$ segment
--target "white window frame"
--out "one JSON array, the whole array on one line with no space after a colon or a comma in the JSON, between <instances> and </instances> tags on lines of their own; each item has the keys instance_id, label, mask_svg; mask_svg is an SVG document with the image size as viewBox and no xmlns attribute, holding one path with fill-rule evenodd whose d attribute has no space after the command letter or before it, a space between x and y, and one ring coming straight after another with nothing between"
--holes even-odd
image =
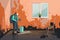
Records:
<instances>
[{"instance_id":1,"label":"white window frame","mask_svg":"<svg viewBox=\"0 0 60 40\"><path fill-rule=\"evenodd\" d=\"M47 4L47 6L48 6L48 3L33 3L32 6L35 4L38 4L41 5L41 4ZM41 16L41 18L48 18L48 15L49 13L48 13L48 7L47 7L47 16L46 17ZM33 17L33 7L32 7L32 18L40 18L39 16L38 17ZM39 14L41 11L39 11ZM40 6L39 6L40 7ZM39 8L40 9L40 8Z\"/></svg>"}]
</instances>

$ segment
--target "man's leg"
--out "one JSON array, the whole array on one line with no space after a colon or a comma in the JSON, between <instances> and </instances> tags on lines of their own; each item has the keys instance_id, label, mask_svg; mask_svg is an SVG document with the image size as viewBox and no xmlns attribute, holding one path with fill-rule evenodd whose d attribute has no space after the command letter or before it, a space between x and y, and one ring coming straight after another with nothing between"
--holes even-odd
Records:
<instances>
[{"instance_id":1,"label":"man's leg","mask_svg":"<svg viewBox=\"0 0 60 40\"><path fill-rule=\"evenodd\" d=\"M16 22L13 22L13 33L17 33L16 30Z\"/></svg>"},{"instance_id":2,"label":"man's leg","mask_svg":"<svg viewBox=\"0 0 60 40\"><path fill-rule=\"evenodd\" d=\"M15 29L17 32L18 34L19 32L18 27L18 23L16 21L15 23Z\"/></svg>"}]
</instances>

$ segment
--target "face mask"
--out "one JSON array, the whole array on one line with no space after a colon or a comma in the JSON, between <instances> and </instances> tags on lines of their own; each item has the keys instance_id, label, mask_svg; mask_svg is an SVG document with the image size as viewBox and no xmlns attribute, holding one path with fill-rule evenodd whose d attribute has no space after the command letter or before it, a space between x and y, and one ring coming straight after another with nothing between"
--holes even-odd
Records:
<instances>
[{"instance_id":1,"label":"face mask","mask_svg":"<svg viewBox=\"0 0 60 40\"><path fill-rule=\"evenodd\" d=\"M18 13L17 14L18 16Z\"/></svg>"}]
</instances>

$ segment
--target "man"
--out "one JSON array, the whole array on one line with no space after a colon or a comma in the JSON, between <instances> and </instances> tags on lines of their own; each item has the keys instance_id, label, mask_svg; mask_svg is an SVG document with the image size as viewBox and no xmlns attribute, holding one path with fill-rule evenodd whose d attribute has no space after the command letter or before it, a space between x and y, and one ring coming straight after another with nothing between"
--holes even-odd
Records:
<instances>
[{"instance_id":1,"label":"man","mask_svg":"<svg viewBox=\"0 0 60 40\"><path fill-rule=\"evenodd\" d=\"M18 28L18 14L16 13L12 15L11 14L10 21L13 25L13 33L19 33Z\"/></svg>"}]
</instances>

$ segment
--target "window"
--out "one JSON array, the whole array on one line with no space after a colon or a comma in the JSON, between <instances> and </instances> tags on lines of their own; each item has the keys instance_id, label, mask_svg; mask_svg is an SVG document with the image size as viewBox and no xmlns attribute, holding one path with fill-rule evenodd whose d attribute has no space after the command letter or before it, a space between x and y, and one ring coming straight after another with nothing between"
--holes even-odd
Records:
<instances>
[{"instance_id":1,"label":"window","mask_svg":"<svg viewBox=\"0 0 60 40\"><path fill-rule=\"evenodd\" d=\"M32 17L35 18L40 18L38 17L44 18L48 18L48 3L33 3L32 8Z\"/></svg>"}]
</instances>

